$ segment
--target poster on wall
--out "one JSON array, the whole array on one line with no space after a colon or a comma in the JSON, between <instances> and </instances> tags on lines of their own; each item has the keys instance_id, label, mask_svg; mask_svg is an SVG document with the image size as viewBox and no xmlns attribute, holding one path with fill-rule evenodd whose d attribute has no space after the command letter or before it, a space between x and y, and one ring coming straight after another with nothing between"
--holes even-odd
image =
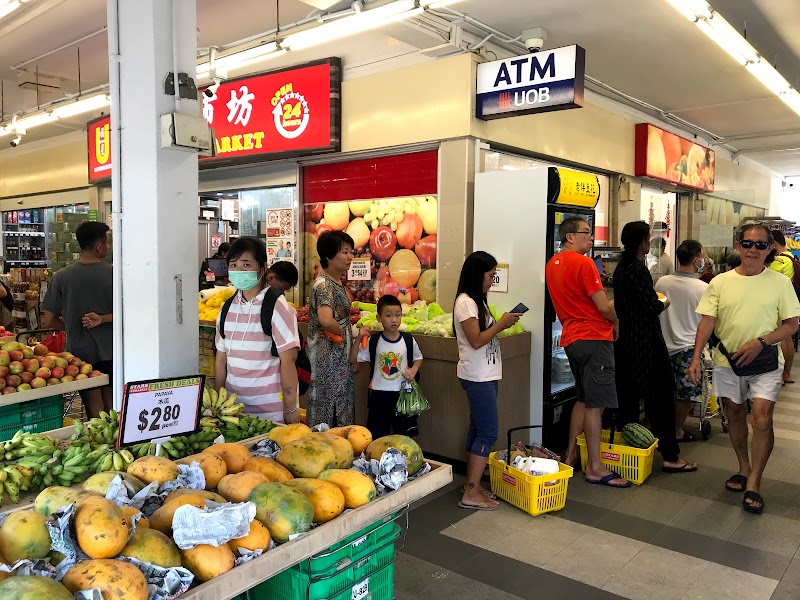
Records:
<instances>
[{"instance_id":1,"label":"poster on wall","mask_svg":"<svg viewBox=\"0 0 800 600\"><path fill-rule=\"evenodd\" d=\"M88 161L88 179L90 183L105 182L111 178L112 161L111 150L111 137L110 116L104 116L91 121L87 125Z\"/></svg>"},{"instance_id":2,"label":"poster on wall","mask_svg":"<svg viewBox=\"0 0 800 600\"><path fill-rule=\"evenodd\" d=\"M295 251L294 253L295 238L294 225L295 218L293 209L270 209L266 211L266 240L268 259L268 264L271 265L280 260L286 260L294 262Z\"/></svg>"},{"instance_id":3,"label":"poster on wall","mask_svg":"<svg viewBox=\"0 0 800 600\"><path fill-rule=\"evenodd\" d=\"M715 152L710 149L647 123L640 123L635 126L635 175L649 177L704 191L713 191L715 180Z\"/></svg>"},{"instance_id":4,"label":"poster on wall","mask_svg":"<svg viewBox=\"0 0 800 600\"><path fill-rule=\"evenodd\" d=\"M377 301L381 295L392 294L408 305L420 300L432 303L437 301L437 247L438 201L435 195L348 201L338 201L308 204L304 205L304 248L305 260L303 276L307 290L320 271L319 258L316 249L317 237L326 231L337 230L344 231L353 238L355 245L355 258L344 283L353 300L371 303Z\"/></svg>"}]
</instances>

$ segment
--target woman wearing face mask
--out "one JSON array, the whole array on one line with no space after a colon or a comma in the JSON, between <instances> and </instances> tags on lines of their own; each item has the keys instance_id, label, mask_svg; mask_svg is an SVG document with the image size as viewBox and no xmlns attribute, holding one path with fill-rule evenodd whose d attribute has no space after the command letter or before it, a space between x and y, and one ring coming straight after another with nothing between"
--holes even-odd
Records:
<instances>
[{"instance_id":1,"label":"woman wearing face mask","mask_svg":"<svg viewBox=\"0 0 800 600\"><path fill-rule=\"evenodd\" d=\"M671 305L668 298L662 303L658 298L644 260L650 249L650 229L647 223L640 221L625 224L620 237L625 250L614 274L614 305L619 321L619 334L615 346L615 360L618 367L616 378L619 412L618 425L640 422L640 400L644 400L646 415L653 433L659 440L658 449L663 459L662 471L669 473L695 472L698 467L679 458L679 447L676 437L674 390L675 386L670 359L659 321L659 315Z\"/></svg>"},{"instance_id":2,"label":"woman wearing face mask","mask_svg":"<svg viewBox=\"0 0 800 600\"><path fill-rule=\"evenodd\" d=\"M245 413L277 422L296 423L300 421L297 372L295 362L300 344L295 310L289 306L283 295L277 297L272 316L272 338L264 332L261 321L261 312L266 292L267 253L264 242L254 237L241 237L232 244L227 257L230 283L237 289L223 324L220 315L217 320L215 378L216 388L225 387L228 392L236 393L238 401L246 404ZM272 356L273 338L279 357Z\"/></svg>"}]
</instances>

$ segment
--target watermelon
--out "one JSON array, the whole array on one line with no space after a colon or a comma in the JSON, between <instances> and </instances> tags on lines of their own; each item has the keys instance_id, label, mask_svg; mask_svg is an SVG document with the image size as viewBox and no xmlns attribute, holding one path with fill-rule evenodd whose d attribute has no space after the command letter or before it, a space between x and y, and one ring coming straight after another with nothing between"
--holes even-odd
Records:
<instances>
[{"instance_id":1,"label":"watermelon","mask_svg":"<svg viewBox=\"0 0 800 600\"><path fill-rule=\"evenodd\" d=\"M647 449L655 443L655 439L652 433L645 427L637 423L629 423L624 426L621 433L627 445L637 448L643 449Z\"/></svg>"}]
</instances>

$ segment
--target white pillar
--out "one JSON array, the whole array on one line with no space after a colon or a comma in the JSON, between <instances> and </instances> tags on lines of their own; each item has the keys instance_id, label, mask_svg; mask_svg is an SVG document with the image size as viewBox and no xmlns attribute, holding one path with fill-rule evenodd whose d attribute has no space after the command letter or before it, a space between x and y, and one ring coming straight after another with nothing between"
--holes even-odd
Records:
<instances>
[{"instance_id":1,"label":"white pillar","mask_svg":"<svg viewBox=\"0 0 800 600\"><path fill-rule=\"evenodd\" d=\"M195 78L197 37L195 0L108 0L109 40L111 63L112 124L116 140L113 181L115 268L115 406L120 406L122 382L196 374L198 370L198 320L197 297L198 285L197 224L198 166L196 153L160 148L160 115L176 112L199 116L198 100L181 100L177 111L174 94L164 92L164 82L177 60L178 70ZM115 74L116 34L117 30L119 43L118 70Z\"/></svg>"}]
</instances>

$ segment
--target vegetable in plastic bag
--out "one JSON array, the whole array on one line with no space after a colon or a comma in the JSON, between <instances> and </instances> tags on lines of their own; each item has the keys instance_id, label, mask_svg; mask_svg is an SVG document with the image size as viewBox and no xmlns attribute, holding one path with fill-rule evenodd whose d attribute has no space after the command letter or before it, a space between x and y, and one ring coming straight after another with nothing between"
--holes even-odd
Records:
<instances>
[{"instance_id":1,"label":"vegetable in plastic bag","mask_svg":"<svg viewBox=\"0 0 800 600\"><path fill-rule=\"evenodd\" d=\"M416 381L413 380L404 382L396 406L396 411L400 414L408 416L413 416L418 415L422 412L430 408L429 404ZM410 388L410 391L406 391Z\"/></svg>"}]
</instances>

